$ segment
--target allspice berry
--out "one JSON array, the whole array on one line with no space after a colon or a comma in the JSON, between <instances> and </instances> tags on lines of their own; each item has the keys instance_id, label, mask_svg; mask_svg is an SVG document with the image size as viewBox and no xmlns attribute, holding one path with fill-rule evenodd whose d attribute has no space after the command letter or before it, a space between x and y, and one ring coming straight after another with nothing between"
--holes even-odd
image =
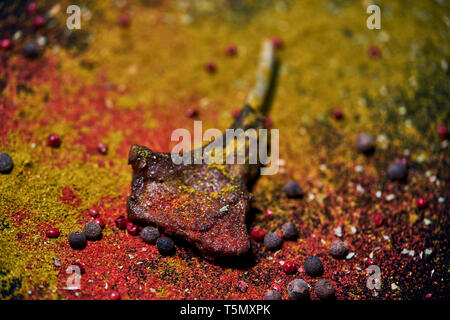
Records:
<instances>
[{"instance_id":1,"label":"allspice berry","mask_svg":"<svg viewBox=\"0 0 450 320\"><path fill-rule=\"evenodd\" d=\"M145 242L149 244L155 244L157 240L160 236L160 233L158 229L154 227L146 226L141 232L141 239Z\"/></svg>"},{"instance_id":2,"label":"allspice berry","mask_svg":"<svg viewBox=\"0 0 450 320\"><path fill-rule=\"evenodd\" d=\"M84 249L87 245L87 240L86 236L84 232L77 231L71 233L68 238L69 244L73 249L79 250Z\"/></svg>"},{"instance_id":3,"label":"allspice berry","mask_svg":"<svg viewBox=\"0 0 450 320\"><path fill-rule=\"evenodd\" d=\"M173 254L175 250L175 245L173 241L173 240L168 237L161 237L157 239L156 244L159 253L165 256Z\"/></svg>"},{"instance_id":4,"label":"allspice berry","mask_svg":"<svg viewBox=\"0 0 450 320\"><path fill-rule=\"evenodd\" d=\"M371 134L365 133L361 133L363 134L358 135L355 145L357 150L362 153L366 154L370 154L374 152L375 150L375 142L374 138Z\"/></svg>"},{"instance_id":5,"label":"allspice berry","mask_svg":"<svg viewBox=\"0 0 450 320\"><path fill-rule=\"evenodd\" d=\"M326 300L333 299L335 296L335 289L333 285L328 281L324 279L319 279L315 285L314 290L318 298L322 300Z\"/></svg>"},{"instance_id":6,"label":"allspice berry","mask_svg":"<svg viewBox=\"0 0 450 320\"><path fill-rule=\"evenodd\" d=\"M305 260L304 267L305 271L311 276L313 277L317 277L322 275L324 270L320 259L316 256L310 256Z\"/></svg>"},{"instance_id":7,"label":"allspice berry","mask_svg":"<svg viewBox=\"0 0 450 320\"><path fill-rule=\"evenodd\" d=\"M301 198L303 195L303 191L297 182L293 180L292 180L288 182L283 186L283 191L284 191L288 198Z\"/></svg>"},{"instance_id":8,"label":"allspice berry","mask_svg":"<svg viewBox=\"0 0 450 320\"><path fill-rule=\"evenodd\" d=\"M282 300L282 297L280 293L274 290L269 290L271 291L266 292L264 296L264 300Z\"/></svg>"},{"instance_id":9,"label":"allspice berry","mask_svg":"<svg viewBox=\"0 0 450 320\"><path fill-rule=\"evenodd\" d=\"M295 240L298 236L298 231L296 225L292 222L288 222L284 224L283 224L281 228L281 233L284 240Z\"/></svg>"},{"instance_id":10,"label":"allspice berry","mask_svg":"<svg viewBox=\"0 0 450 320\"><path fill-rule=\"evenodd\" d=\"M98 240L101 238L102 233L102 229L100 225L99 224L92 221L86 223L83 230L86 236L87 240L93 241Z\"/></svg>"},{"instance_id":11,"label":"allspice berry","mask_svg":"<svg viewBox=\"0 0 450 320\"><path fill-rule=\"evenodd\" d=\"M268 249L272 251L278 250L281 246L282 244L282 240L277 234L273 232L270 232L266 234L264 238L264 244L266 247Z\"/></svg>"},{"instance_id":12,"label":"allspice berry","mask_svg":"<svg viewBox=\"0 0 450 320\"><path fill-rule=\"evenodd\" d=\"M11 172L14 166L13 161L11 157L8 153L0 153L0 173L7 174Z\"/></svg>"},{"instance_id":13,"label":"allspice berry","mask_svg":"<svg viewBox=\"0 0 450 320\"><path fill-rule=\"evenodd\" d=\"M396 180L400 181L405 179L406 178L407 170L406 166L402 163L398 161L394 162L393 162L388 166L387 173L388 178L392 180Z\"/></svg>"},{"instance_id":14,"label":"allspice berry","mask_svg":"<svg viewBox=\"0 0 450 320\"><path fill-rule=\"evenodd\" d=\"M348 249L348 245L344 241L338 240L334 240L330 246L329 252L332 257L336 259L343 259L347 255Z\"/></svg>"},{"instance_id":15,"label":"allspice berry","mask_svg":"<svg viewBox=\"0 0 450 320\"><path fill-rule=\"evenodd\" d=\"M295 279L289 283L287 287L287 291L290 298L290 299L295 300L303 300L309 298L309 287L307 283L302 279Z\"/></svg>"},{"instance_id":16,"label":"allspice berry","mask_svg":"<svg viewBox=\"0 0 450 320\"><path fill-rule=\"evenodd\" d=\"M23 55L30 60L35 59L39 56L40 52L38 44L35 42L29 42L25 44L23 48Z\"/></svg>"}]
</instances>

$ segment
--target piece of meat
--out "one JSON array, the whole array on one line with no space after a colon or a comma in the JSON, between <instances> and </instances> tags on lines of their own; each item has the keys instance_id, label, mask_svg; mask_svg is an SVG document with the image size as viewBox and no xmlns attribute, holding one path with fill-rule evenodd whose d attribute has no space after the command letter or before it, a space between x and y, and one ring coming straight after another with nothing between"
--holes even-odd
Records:
<instances>
[{"instance_id":1,"label":"piece of meat","mask_svg":"<svg viewBox=\"0 0 450 320\"><path fill-rule=\"evenodd\" d=\"M249 208L249 194L246 186L258 176L260 164L248 164L248 160L242 164L174 164L170 153L159 153L138 145L133 145L130 150L128 161L133 170L131 193L127 201L128 219L133 222L155 225L166 233L182 239L194 245L207 258L213 259L244 255L250 250L250 243L245 221L245 215ZM231 128L237 129L262 128L264 118L259 110L267 93L273 72L274 57L272 45L265 43L255 89L250 94L247 103ZM226 143L234 143L223 138L225 151ZM248 158L248 149L246 152L246 161Z\"/></svg>"},{"instance_id":2,"label":"piece of meat","mask_svg":"<svg viewBox=\"0 0 450 320\"><path fill-rule=\"evenodd\" d=\"M131 221L155 225L168 234L174 235L191 243L198 248L203 255L209 258L225 257L245 254L249 250L250 245L245 223L245 214L248 209L248 202L249 196L245 185L239 178L231 178L225 166L221 168L204 164L180 165L174 165L169 154L156 153L144 147L133 145L130 151L129 162L133 168L132 193L127 202L128 217Z\"/></svg>"}]
</instances>

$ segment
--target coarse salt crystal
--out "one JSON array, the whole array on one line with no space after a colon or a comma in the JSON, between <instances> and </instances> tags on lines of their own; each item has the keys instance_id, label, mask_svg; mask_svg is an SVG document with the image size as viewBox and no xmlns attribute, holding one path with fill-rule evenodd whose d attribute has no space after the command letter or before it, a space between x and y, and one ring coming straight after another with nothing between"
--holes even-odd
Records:
<instances>
[{"instance_id":1,"label":"coarse salt crystal","mask_svg":"<svg viewBox=\"0 0 450 320\"><path fill-rule=\"evenodd\" d=\"M351 259L355 256L355 252L351 252L347 254L346 258L347 260Z\"/></svg>"},{"instance_id":2,"label":"coarse salt crystal","mask_svg":"<svg viewBox=\"0 0 450 320\"><path fill-rule=\"evenodd\" d=\"M334 230L334 234L338 237L342 237L342 228L340 225L338 228L337 226Z\"/></svg>"},{"instance_id":3,"label":"coarse salt crystal","mask_svg":"<svg viewBox=\"0 0 450 320\"><path fill-rule=\"evenodd\" d=\"M385 200L386 198L386 202L387 200L389 202L395 199L395 195L393 194L388 194L390 195L386 196Z\"/></svg>"}]
</instances>

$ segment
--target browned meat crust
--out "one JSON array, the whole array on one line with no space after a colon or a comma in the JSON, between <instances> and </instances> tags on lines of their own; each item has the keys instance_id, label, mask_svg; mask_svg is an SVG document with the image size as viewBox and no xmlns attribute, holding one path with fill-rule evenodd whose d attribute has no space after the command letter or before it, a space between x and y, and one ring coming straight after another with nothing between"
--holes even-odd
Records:
<instances>
[{"instance_id":1,"label":"browned meat crust","mask_svg":"<svg viewBox=\"0 0 450 320\"><path fill-rule=\"evenodd\" d=\"M249 237L246 229L245 216L248 209L248 201L249 197L246 186L239 178L233 178L230 174L228 166L199 164L185 165L177 165L172 162L170 154L153 152L145 147L134 145L130 149L129 162L133 167L132 192L127 201L128 216L130 221L154 225L162 229L165 233L179 237L191 243L198 248L204 256L212 259L246 254L250 247Z\"/></svg>"}]
</instances>

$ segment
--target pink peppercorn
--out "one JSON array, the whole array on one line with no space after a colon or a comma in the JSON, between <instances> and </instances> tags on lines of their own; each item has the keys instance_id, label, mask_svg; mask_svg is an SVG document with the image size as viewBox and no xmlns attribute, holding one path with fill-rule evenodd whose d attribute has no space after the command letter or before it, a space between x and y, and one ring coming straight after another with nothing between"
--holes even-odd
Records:
<instances>
[{"instance_id":1,"label":"pink peppercorn","mask_svg":"<svg viewBox=\"0 0 450 320\"><path fill-rule=\"evenodd\" d=\"M419 209L423 209L427 207L427 200L425 198L421 197L419 197L418 199L417 197L416 204Z\"/></svg>"},{"instance_id":2,"label":"pink peppercorn","mask_svg":"<svg viewBox=\"0 0 450 320\"><path fill-rule=\"evenodd\" d=\"M197 110L192 108L188 108L185 113L186 117L191 118L197 116L198 114Z\"/></svg>"},{"instance_id":3,"label":"pink peppercorn","mask_svg":"<svg viewBox=\"0 0 450 320\"><path fill-rule=\"evenodd\" d=\"M37 3L33 1L32 3L31 1L27 7L27 10L29 14L34 14L37 10Z\"/></svg>"},{"instance_id":4,"label":"pink peppercorn","mask_svg":"<svg viewBox=\"0 0 450 320\"><path fill-rule=\"evenodd\" d=\"M59 135L55 134L52 134L48 136L47 141L47 145L53 148L58 148L61 144L61 139Z\"/></svg>"},{"instance_id":5,"label":"pink peppercorn","mask_svg":"<svg viewBox=\"0 0 450 320\"><path fill-rule=\"evenodd\" d=\"M365 266L368 267L374 264L374 263L373 259L369 258L367 258L365 262Z\"/></svg>"},{"instance_id":6,"label":"pink peppercorn","mask_svg":"<svg viewBox=\"0 0 450 320\"><path fill-rule=\"evenodd\" d=\"M237 53L237 49L236 45L231 44L231 45L228 46L226 50L226 54L229 56L235 56Z\"/></svg>"},{"instance_id":7,"label":"pink peppercorn","mask_svg":"<svg viewBox=\"0 0 450 320\"><path fill-rule=\"evenodd\" d=\"M273 37L271 41L272 43L272 47L273 45L274 49L278 49L277 50L282 48L284 44L283 40L279 37Z\"/></svg>"},{"instance_id":8,"label":"pink peppercorn","mask_svg":"<svg viewBox=\"0 0 450 320\"><path fill-rule=\"evenodd\" d=\"M127 218L123 216L119 216L119 217L115 219L115 223L116 227L122 230L123 230L127 228L127 224L128 222Z\"/></svg>"},{"instance_id":9,"label":"pink peppercorn","mask_svg":"<svg viewBox=\"0 0 450 320\"><path fill-rule=\"evenodd\" d=\"M109 295L109 299L112 300L120 300L121 298L120 293L117 291L111 291Z\"/></svg>"},{"instance_id":10,"label":"pink peppercorn","mask_svg":"<svg viewBox=\"0 0 450 320\"><path fill-rule=\"evenodd\" d=\"M119 16L118 21L119 25L123 26L121 27L126 27L130 25L130 22L131 20L129 15L125 13L124 13Z\"/></svg>"},{"instance_id":11,"label":"pink peppercorn","mask_svg":"<svg viewBox=\"0 0 450 320\"><path fill-rule=\"evenodd\" d=\"M342 119L344 115L342 110L338 108L337 108L333 110L333 116L336 120L340 120Z\"/></svg>"},{"instance_id":12,"label":"pink peppercorn","mask_svg":"<svg viewBox=\"0 0 450 320\"><path fill-rule=\"evenodd\" d=\"M39 28L43 27L44 26L46 22L44 17L40 15L36 16L33 20L33 24L36 29Z\"/></svg>"},{"instance_id":13,"label":"pink peppercorn","mask_svg":"<svg viewBox=\"0 0 450 320\"><path fill-rule=\"evenodd\" d=\"M240 116L241 112L241 111L240 109L236 109L232 111L232 116L235 120L236 119Z\"/></svg>"},{"instance_id":14,"label":"pink peppercorn","mask_svg":"<svg viewBox=\"0 0 450 320\"><path fill-rule=\"evenodd\" d=\"M59 229L55 228L51 228L46 231L46 236L49 238L55 238L59 237L60 233Z\"/></svg>"},{"instance_id":15,"label":"pink peppercorn","mask_svg":"<svg viewBox=\"0 0 450 320\"><path fill-rule=\"evenodd\" d=\"M383 221L383 216L382 218L381 214L377 213L374 216L374 222L376 227L378 227L382 225Z\"/></svg>"},{"instance_id":16,"label":"pink peppercorn","mask_svg":"<svg viewBox=\"0 0 450 320\"><path fill-rule=\"evenodd\" d=\"M95 217L94 218L98 216L99 215L98 211L94 208L90 208L88 211L91 217Z\"/></svg>"},{"instance_id":17,"label":"pink peppercorn","mask_svg":"<svg viewBox=\"0 0 450 320\"><path fill-rule=\"evenodd\" d=\"M213 62L207 62L205 65L205 70L209 73L215 73L217 71L217 67L215 63Z\"/></svg>"},{"instance_id":18,"label":"pink peppercorn","mask_svg":"<svg viewBox=\"0 0 450 320\"><path fill-rule=\"evenodd\" d=\"M403 157L402 157L397 160L405 166L409 165L408 164L408 162L407 158Z\"/></svg>"},{"instance_id":19,"label":"pink peppercorn","mask_svg":"<svg viewBox=\"0 0 450 320\"><path fill-rule=\"evenodd\" d=\"M97 149L99 153L104 155L107 154L108 150L108 146L105 144L101 142L99 142L97 146Z\"/></svg>"},{"instance_id":20,"label":"pink peppercorn","mask_svg":"<svg viewBox=\"0 0 450 320\"><path fill-rule=\"evenodd\" d=\"M103 219L99 217L96 218L92 221L96 223L103 229L104 228L105 228L106 225Z\"/></svg>"},{"instance_id":21,"label":"pink peppercorn","mask_svg":"<svg viewBox=\"0 0 450 320\"><path fill-rule=\"evenodd\" d=\"M368 55L372 58L377 59L381 57L381 50L375 45L371 45L370 47L369 45L368 51L367 49Z\"/></svg>"},{"instance_id":22,"label":"pink peppercorn","mask_svg":"<svg viewBox=\"0 0 450 320\"><path fill-rule=\"evenodd\" d=\"M10 49L12 45L12 41L10 39L6 38L0 41L0 48L5 49L5 50Z\"/></svg>"},{"instance_id":23,"label":"pink peppercorn","mask_svg":"<svg viewBox=\"0 0 450 320\"><path fill-rule=\"evenodd\" d=\"M260 242L264 240L265 232L257 227L253 227L250 233L250 234L252 238L256 241Z\"/></svg>"},{"instance_id":24,"label":"pink peppercorn","mask_svg":"<svg viewBox=\"0 0 450 320\"><path fill-rule=\"evenodd\" d=\"M128 222L126 227L126 231L127 230L129 234L133 235L137 235L139 232L138 226L132 223L133 222Z\"/></svg>"},{"instance_id":25,"label":"pink peppercorn","mask_svg":"<svg viewBox=\"0 0 450 320\"><path fill-rule=\"evenodd\" d=\"M240 282L239 280L236 286L239 291L243 293L245 293L246 292L248 288L248 284L244 281L240 280Z\"/></svg>"},{"instance_id":26,"label":"pink peppercorn","mask_svg":"<svg viewBox=\"0 0 450 320\"><path fill-rule=\"evenodd\" d=\"M270 129L272 127L273 123L273 122L270 116L265 116L263 126L265 127L263 128Z\"/></svg>"},{"instance_id":27,"label":"pink peppercorn","mask_svg":"<svg viewBox=\"0 0 450 320\"><path fill-rule=\"evenodd\" d=\"M444 125L439 125L437 131L438 135L442 138L444 139L446 138L448 134L448 130L446 126Z\"/></svg>"},{"instance_id":28,"label":"pink peppercorn","mask_svg":"<svg viewBox=\"0 0 450 320\"><path fill-rule=\"evenodd\" d=\"M290 261L286 262L282 265L282 267L283 271L287 274L291 274L295 272L296 270L296 264Z\"/></svg>"},{"instance_id":29,"label":"pink peppercorn","mask_svg":"<svg viewBox=\"0 0 450 320\"><path fill-rule=\"evenodd\" d=\"M264 212L264 216L269 219L272 219L274 214L272 210L270 209L268 209Z\"/></svg>"}]
</instances>

